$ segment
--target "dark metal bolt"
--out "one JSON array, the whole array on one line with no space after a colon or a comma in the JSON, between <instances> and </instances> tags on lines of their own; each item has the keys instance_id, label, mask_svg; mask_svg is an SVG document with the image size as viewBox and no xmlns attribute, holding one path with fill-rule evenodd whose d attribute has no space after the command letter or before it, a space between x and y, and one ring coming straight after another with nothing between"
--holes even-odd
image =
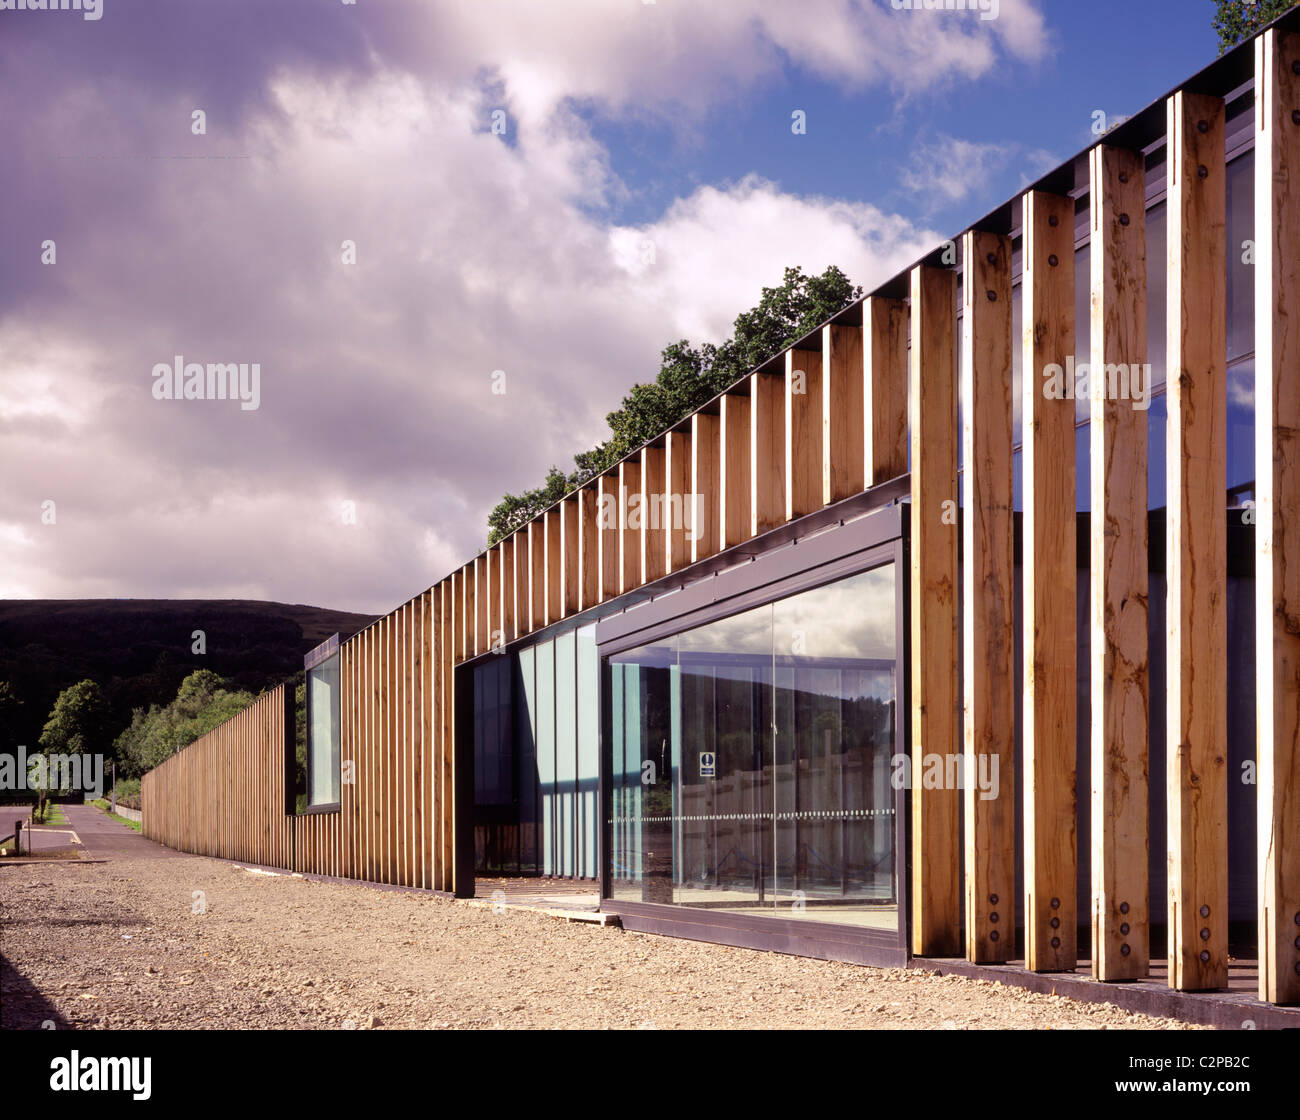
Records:
<instances>
[{"instance_id":1,"label":"dark metal bolt","mask_svg":"<svg viewBox=\"0 0 1300 1120\"><path fill-rule=\"evenodd\" d=\"M1208 168L1204 165L1198 165L1198 176L1202 181L1208 177Z\"/></svg>"},{"instance_id":2,"label":"dark metal bolt","mask_svg":"<svg viewBox=\"0 0 1300 1120\"><path fill-rule=\"evenodd\" d=\"M989 265L995 265L997 262L997 257L995 253L991 252L986 255L986 260Z\"/></svg>"},{"instance_id":3,"label":"dark metal bolt","mask_svg":"<svg viewBox=\"0 0 1300 1120\"><path fill-rule=\"evenodd\" d=\"M1051 940L1051 945L1053 949L1060 948L1061 942L1059 937L1053 937Z\"/></svg>"},{"instance_id":4,"label":"dark metal bolt","mask_svg":"<svg viewBox=\"0 0 1300 1120\"><path fill-rule=\"evenodd\" d=\"M1050 227L1056 227L1059 223L1059 218L1055 215L1050 215L1048 221Z\"/></svg>"},{"instance_id":5,"label":"dark metal bolt","mask_svg":"<svg viewBox=\"0 0 1300 1120\"><path fill-rule=\"evenodd\" d=\"M1059 260L1056 254L1050 254L1048 260L1048 262L1051 267L1055 267L1059 264Z\"/></svg>"},{"instance_id":6,"label":"dark metal bolt","mask_svg":"<svg viewBox=\"0 0 1300 1120\"><path fill-rule=\"evenodd\" d=\"M1297 974L1300 974L1300 962L1297 962L1295 966L1295 970Z\"/></svg>"},{"instance_id":7,"label":"dark metal bolt","mask_svg":"<svg viewBox=\"0 0 1300 1120\"><path fill-rule=\"evenodd\" d=\"M989 902L993 905L997 905L1000 897L996 894L991 894L989 897Z\"/></svg>"},{"instance_id":8,"label":"dark metal bolt","mask_svg":"<svg viewBox=\"0 0 1300 1120\"><path fill-rule=\"evenodd\" d=\"M1126 956L1130 955L1131 951L1131 948L1128 943L1123 943L1120 948L1121 955Z\"/></svg>"},{"instance_id":9,"label":"dark metal bolt","mask_svg":"<svg viewBox=\"0 0 1300 1120\"><path fill-rule=\"evenodd\" d=\"M1295 940L1294 944L1297 949L1300 949L1300 935Z\"/></svg>"},{"instance_id":10,"label":"dark metal bolt","mask_svg":"<svg viewBox=\"0 0 1300 1120\"><path fill-rule=\"evenodd\" d=\"M1125 922L1120 924L1120 930L1121 934L1126 936L1130 933L1130 928L1129 924Z\"/></svg>"},{"instance_id":11,"label":"dark metal bolt","mask_svg":"<svg viewBox=\"0 0 1300 1120\"><path fill-rule=\"evenodd\" d=\"M988 290L986 294L987 298L991 302L996 302L997 298L997 293L993 290Z\"/></svg>"},{"instance_id":12,"label":"dark metal bolt","mask_svg":"<svg viewBox=\"0 0 1300 1120\"><path fill-rule=\"evenodd\" d=\"M1294 917L1295 924L1300 926L1300 911L1297 911Z\"/></svg>"},{"instance_id":13,"label":"dark metal bolt","mask_svg":"<svg viewBox=\"0 0 1300 1120\"><path fill-rule=\"evenodd\" d=\"M1126 915L1129 911L1129 904L1126 902L1122 902L1119 908L1121 913Z\"/></svg>"},{"instance_id":14,"label":"dark metal bolt","mask_svg":"<svg viewBox=\"0 0 1300 1120\"><path fill-rule=\"evenodd\" d=\"M1198 120L1197 127L1198 131L1203 134L1209 132L1209 125L1207 121L1203 120Z\"/></svg>"},{"instance_id":15,"label":"dark metal bolt","mask_svg":"<svg viewBox=\"0 0 1300 1120\"><path fill-rule=\"evenodd\" d=\"M1118 176L1118 179L1121 184L1127 184L1129 180L1128 173L1121 171Z\"/></svg>"},{"instance_id":16,"label":"dark metal bolt","mask_svg":"<svg viewBox=\"0 0 1300 1120\"><path fill-rule=\"evenodd\" d=\"M1293 73L1300 75L1300 60L1295 60L1297 61L1293 61L1292 66Z\"/></svg>"},{"instance_id":17,"label":"dark metal bolt","mask_svg":"<svg viewBox=\"0 0 1300 1120\"><path fill-rule=\"evenodd\" d=\"M1057 930L1060 926L1060 919L1057 917L1053 917L1050 921L1050 927Z\"/></svg>"},{"instance_id":18,"label":"dark metal bolt","mask_svg":"<svg viewBox=\"0 0 1300 1120\"><path fill-rule=\"evenodd\" d=\"M1126 213L1122 213L1119 217L1119 222L1121 226L1126 227L1130 225L1130 216Z\"/></svg>"},{"instance_id":19,"label":"dark metal bolt","mask_svg":"<svg viewBox=\"0 0 1300 1120\"><path fill-rule=\"evenodd\" d=\"M1060 906L1060 899L1055 897L1051 899L1050 905L1052 909L1058 909Z\"/></svg>"},{"instance_id":20,"label":"dark metal bolt","mask_svg":"<svg viewBox=\"0 0 1300 1120\"><path fill-rule=\"evenodd\" d=\"M999 931L995 929L990 932L989 936L990 940L995 942L999 940Z\"/></svg>"},{"instance_id":21,"label":"dark metal bolt","mask_svg":"<svg viewBox=\"0 0 1300 1120\"><path fill-rule=\"evenodd\" d=\"M1203 904L1200 908L1200 914L1203 918L1207 918L1210 914L1210 907Z\"/></svg>"},{"instance_id":22,"label":"dark metal bolt","mask_svg":"<svg viewBox=\"0 0 1300 1120\"><path fill-rule=\"evenodd\" d=\"M989 920L993 923L997 923L999 919L999 916L997 912L992 912L989 916Z\"/></svg>"},{"instance_id":23,"label":"dark metal bolt","mask_svg":"<svg viewBox=\"0 0 1300 1120\"><path fill-rule=\"evenodd\" d=\"M1201 962L1208 962L1210 958L1210 954L1208 950L1202 950L1199 955Z\"/></svg>"},{"instance_id":24,"label":"dark metal bolt","mask_svg":"<svg viewBox=\"0 0 1300 1120\"><path fill-rule=\"evenodd\" d=\"M1294 110L1292 113L1292 120L1294 124L1300 124L1300 110Z\"/></svg>"},{"instance_id":25,"label":"dark metal bolt","mask_svg":"<svg viewBox=\"0 0 1300 1120\"><path fill-rule=\"evenodd\" d=\"M1211 933L1208 927L1203 927L1200 932L1200 936L1203 941L1207 941L1210 939Z\"/></svg>"}]
</instances>

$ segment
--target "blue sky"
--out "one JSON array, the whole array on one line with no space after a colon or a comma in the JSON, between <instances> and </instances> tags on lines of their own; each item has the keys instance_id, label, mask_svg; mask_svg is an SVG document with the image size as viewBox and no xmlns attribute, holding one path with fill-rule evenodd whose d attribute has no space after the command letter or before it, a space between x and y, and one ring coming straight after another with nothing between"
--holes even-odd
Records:
<instances>
[{"instance_id":1,"label":"blue sky","mask_svg":"<svg viewBox=\"0 0 1300 1120\"><path fill-rule=\"evenodd\" d=\"M1217 56L1217 39L1210 25L1214 6L1206 0L1099 0L1087 3L1047 0L1039 5L1046 22L1051 53L1041 61L1008 62L975 80L944 88L896 86L851 90L796 63L741 103L726 105L685 135L673 123L609 117L597 109L583 108L614 167L636 192L613 210L617 220L634 224L653 221L674 198L686 195L701 184L720 184L755 172L794 193L865 199L946 230L961 230L1041 173L1046 159L1054 166L1089 145L1093 111L1131 116ZM905 185L917 166L918 150L944 144L949 138L996 147L1001 155L992 174L961 199L923 195ZM809 115L805 135L791 133L791 112L798 107ZM898 16L921 21L932 17L918 11ZM970 17L955 13L941 18L969 22Z\"/></svg>"},{"instance_id":2,"label":"blue sky","mask_svg":"<svg viewBox=\"0 0 1300 1120\"><path fill-rule=\"evenodd\" d=\"M76 12L0 10L0 76L23 96L0 100L0 187L7 215L0 232L0 597L260 597L379 612L434 583L484 545L486 515L503 493L527 489L605 436L605 417L634 383L654 377L661 348L678 339L719 340L790 264L818 272L833 263L870 289L1089 144L1092 113L1131 115L1216 57L1209 0L1001 0L996 21L974 13L895 12L886 0L550 0L174 0L103 0L100 20ZM160 399L153 370L187 363L258 366L258 402ZM806 133L791 131L794 110L806 113Z\"/></svg>"}]
</instances>

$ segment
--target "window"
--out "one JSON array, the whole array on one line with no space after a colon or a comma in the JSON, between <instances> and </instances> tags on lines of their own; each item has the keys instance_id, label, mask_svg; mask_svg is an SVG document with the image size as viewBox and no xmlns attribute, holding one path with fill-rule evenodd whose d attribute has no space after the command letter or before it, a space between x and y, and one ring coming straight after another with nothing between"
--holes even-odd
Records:
<instances>
[{"instance_id":1,"label":"window","mask_svg":"<svg viewBox=\"0 0 1300 1120\"><path fill-rule=\"evenodd\" d=\"M896 930L899 922L893 769L897 684L895 567L890 563L609 657L611 740L611 890L613 898L742 913L801 917L867 929Z\"/></svg>"},{"instance_id":2,"label":"window","mask_svg":"<svg viewBox=\"0 0 1300 1120\"><path fill-rule=\"evenodd\" d=\"M340 663L338 639L337 635L307 655L305 660L306 674L307 754L307 808L338 806L341 800L340 729Z\"/></svg>"}]
</instances>

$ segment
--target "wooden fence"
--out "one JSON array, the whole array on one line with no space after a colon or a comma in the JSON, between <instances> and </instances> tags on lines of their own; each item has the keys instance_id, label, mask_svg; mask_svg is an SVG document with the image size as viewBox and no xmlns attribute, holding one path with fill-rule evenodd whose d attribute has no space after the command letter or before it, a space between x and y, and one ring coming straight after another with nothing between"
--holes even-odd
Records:
<instances>
[{"instance_id":1,"label":"wooden fence","mask_svg":"<svg viewBox=\"0 0 1300 1120\"><path fill-rule=\"evenodd\" d=\"M1144 152L1124 145L1133 128L1123 125L1091 152L1084 190L1032 189L961 238L962 268L936 254L872 294L636 453L342 646L343 800L338 813L284 817L284 698L276 691L145 778L145 832L187 850L393 883L456 890L455 666L639 589L687 581L707 559L780 525L910 470L912 512L910 699L915 772L924 753L992 754L1012 774L1017 689L1023 714L1023 768L1012 796L985 802L953 788L913 790L912 951L1004 962L1015 953L1015 814L1023 814L1026 967L1047 972L1076 965L1076 719L1091 714L1092 972L1107 981L1147 975L1152 912L1168 916L1170 984L1185 990L1223 986L1227 972L1225 320L1225 106L1223 97L1182 89L1167 100L1168 689L1153 697L1149 684L1146 413L1098 394L1091 401L1091 712L1076 715L1075 402L1044 393L1047 366L1067 363L1078 338L1089 338L1093 369L1148 361ZM1255 41L1258 854L1260 998L1300 1002L1300 560L1300 321L1300 210L1291 197L1300 181L1300 35L1273 28ZM1168 899L1149 897L1148 732L1161 717L1168 728ZM1023 352L1023 678L1015 680L1012 346ZM1090 320L1074 321L1075 196L1089 202ZM648 516L656 495L686 490L704 496L701 523ZM1021 236L1023 336L1012 337L1012 236Z\"/></svg>"}]
</instances>

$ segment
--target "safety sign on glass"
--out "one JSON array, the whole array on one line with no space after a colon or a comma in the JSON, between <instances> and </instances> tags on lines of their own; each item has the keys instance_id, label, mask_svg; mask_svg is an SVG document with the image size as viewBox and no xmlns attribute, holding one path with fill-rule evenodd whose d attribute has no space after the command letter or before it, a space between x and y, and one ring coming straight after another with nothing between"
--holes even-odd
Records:
<instances>
[{"instance_id":1,"label":"safety sign on glass","mask_svg":"<svg viewBox=\"0 0 1300 1120\"><path fill-rule=\"evenodd\" d=\"M716 767L715 752L700 752L699 756L700 762L700 776L703 778L712 778L716 776L715 771Z\"/></svg>"}]
</instances>

